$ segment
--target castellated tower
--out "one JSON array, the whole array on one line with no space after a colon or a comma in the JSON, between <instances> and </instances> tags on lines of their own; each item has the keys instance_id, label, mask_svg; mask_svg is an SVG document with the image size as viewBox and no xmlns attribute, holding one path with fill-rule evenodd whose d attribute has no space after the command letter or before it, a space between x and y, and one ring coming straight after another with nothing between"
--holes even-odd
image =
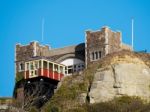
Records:
<instances>
[{"instance_id":1,"label":"castellated tower","mask_svg":"<svg viewBox=\"0 0 150 112\"><path fill-rule=\"evenodd\" d=\"M16 73L23 71L24 71L24 62L32 58L37 57L39 56L44 57L48 56L49 46L43 46L39 45L39 43L35 41L34 42L30 42L28 45L24 45L18 44L16 46L16 60L15 58L16 64Z\"/></svg>"},{"instance_id":2,"label":"castellated tower","mask_svg":"<svg viewBox=\"0 0 150 112\"><path fill-rule=\"evenodd\" d=\"M107 27L103 27L100 31L86 31L86 35L85 48L85 62L86 66L91 62L92 62L96 61L100 59L108 54L113 53L111 52L116 52L122 49L122 41L121 32L115 32L111 30Z\"/></svg>"}]
</instances>

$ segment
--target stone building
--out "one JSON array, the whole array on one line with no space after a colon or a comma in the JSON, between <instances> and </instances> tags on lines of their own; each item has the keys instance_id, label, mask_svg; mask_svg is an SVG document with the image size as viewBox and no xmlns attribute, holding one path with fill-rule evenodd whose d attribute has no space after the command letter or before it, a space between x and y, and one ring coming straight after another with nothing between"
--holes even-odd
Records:
<instances>
[{"instance_id":1,"label":"stone building","mask_svg":"<svg viewBox=\"0 0 150 112\"><path fill-rule=\"evenodd\" d=\"M72 74L72 73L81 71L82 70L91 62L96 61L100 59L110 53L119 51L123 49L126 49L131 50L131 47L122 43L122 41L121 32L115 32L110 29L107 27L103 27L101 30L97 31L86 31L86 35L85 43L82 43L74 46L70 46L62 48L54 49L51 48L47 45L41 45L37 42L36 41L32 42L31 41L29 45L25 45L17 44L16 47L16 72L17 74L22 72L25 68L25 64L24 66L25 61L29 60L32 58L43 57L54 62L62 64L66 66L66 72L65 70L66 75Z\"/></svg>"},{"instance_id":2,"label":"stone building","mask_svg":"<svg viewBox=\"0 0 150 112\"><path fill-rule=\"evenodd\" d=\"M96 61L100 59L108 54L110 54L110 53L119 51L125 49L131 50L131 47L128 45L122 43L122 41L121 32L115 32L111 30L107 27L103 27L101 30L95 31L86 31L85 49L85 61L87 67L90 62Z\"/></svg>"},{"instance_id":3,"label":"stone building","mask_svg":"<svg viewBox=\"0 0 150 112\"><path fill-rule=\"evenodd\" d=\"M58 83L64 75L65 76L70 75L76 72L80 72L92 62L98 61L99 60L103 57L113 52L117 52L123 49L125 49L132 50L130 46L122 43L122 41L121 32L115 32L110 29L107 27L103 27L101 30L97 31L86 31L85 39L85 43L81 43L77 45L64 47L63 48L53 49L51 48L47 45L41 45L36 41L31 42L27 45L23 45L19 44L16 45L15 54L15 62L16 80L17 84L16 85L17 90L15 92L14 90L14 95L17 99L17 100L21 105L25 105L28 106L28 96L36 94L38 91L39 96L37 97L42 98L38 101L40 102L44 102L52 96L54 92L54 90ZM45 84L51 86L47 88L49 89L43 89L45 88L40 89L42 86L43 88ZM26 79L24 84L20 83L20 79ZM43 90L47 91L47 95L43 94ZM41 103L36 103L39 104Z\"/></svg>"}]
</instances>

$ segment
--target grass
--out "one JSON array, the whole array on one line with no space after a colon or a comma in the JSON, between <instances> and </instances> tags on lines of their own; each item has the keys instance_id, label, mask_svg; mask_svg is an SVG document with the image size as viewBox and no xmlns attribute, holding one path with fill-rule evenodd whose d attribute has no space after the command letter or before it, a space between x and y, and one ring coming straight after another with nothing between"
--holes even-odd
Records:
<instances>
[{"instance_id":1,"label":"grass","mask_svg":"<svg viewBox=\"0 0 150 112\"><path fill-rule=\"evenodd\" d=\"M90 64L87 69L82 72L84 73L78 74L74 74L71 76L65 77L60 87L56 92L54 95L41 109L42 112L150 112L150 103L146 104L140 99L141 98L124 96L120 98L115 98L114 100L107 102L103 102L95 104L89 104L89 99L88 94L90 90L90 88L94 78L94 75L98 68L103 68L117 62L130 61L130 62L134 61L133 58L137 58L142 61L147 65L150 67L150 54L132 52L130 51L122 51L115 53L109 54L98 61ZM18 72L16 75L16 83L20 81L24 78L23 72ZM81 94L85 94L86 95L82 100L86 100L81 102ZM33 107L29 108L31 109L30 111L36 112L37 110ZM127 57L126 57L127 55L130 59L129 61Z\"/></svg>"},{"instance_id":2,"label":"grass","mask_svg":"<svg viewBox=\"0 0 150 112\"><path fill-rule=\"evenodd\" d=\"M84 70L82 74L73 74L72 76L66 77L65 78L62 82L62 84L55 94L54 95L50 100L49 102L45 104L42 108L42 112L150 112L150 111L147 111L148 108L150 108L150 104L145 104L141 99L136 97L132 97L124 96L120 98L116 98L113 100L108 102L104 102L90 105L89 103L88 105L88 93L90 90L91 85L93 81L94 75L97 69L100 68L107 67L107 66L117 62L123 62L125 61L130 62L134 61L133 58L137 58L142 61L147 65L150 65L150 63L146 63L150 61L150 54L136 53L128 51L120 51L122 52L113 53L108 55L99 61L97 62L91 63L86 70ZM84 93L87 95L85 99L86 100L84 103L80 101L80 96L83 92ZM129 61L128 59L129 57Z\"/></svg>"},{"instance_id":3,"label":"grass","mask_svg":"<svg viewBox=\"0 0 150 112\"><path fill-rule=\"evenodd\" d=\"M23 78L24 80L24 72L17 72L16 75L16 83L22 80Z\"/></svg>"}]
</instances>

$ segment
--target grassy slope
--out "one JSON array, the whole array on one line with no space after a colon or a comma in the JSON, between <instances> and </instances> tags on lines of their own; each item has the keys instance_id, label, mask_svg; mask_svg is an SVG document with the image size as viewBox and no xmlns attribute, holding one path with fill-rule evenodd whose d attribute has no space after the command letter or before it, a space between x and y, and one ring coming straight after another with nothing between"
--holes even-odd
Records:
<instances>
[{"instance_id":1,"label":"grassy slope","mask_svg":"<svg viewBox=\"0 0 150 112\"><path fill-rule=\"evenodd\" d=\"M139 104L142 105L143 108L147 108L150 107L146 105L139 99L135 98L131 98L125 97L127 98L114 99L113 101L109 102L102 103L91 105L90 105L87 103L82 103L80 100L80 96L83 92L84 93L88 95L88 90L90 87L90 85L92 82L94 74L98 68L100 68L111 64L117 56L117 59L121 59L125 58L126 55L131 57L131 59L134 58L140 58L145 64L150 65L149 60L150 60L150 56L149 54L139 53L134 53L127 51L122 51L120 52L111 54L105 57L98 62L96 62L92 64L85 70L80 74L75 74L71 76L64 78L64 79L61 86L48 103L43 106L42 111L45 112L97 112L96 109L102 110L105 111L102 109L106 109L105 112L107 112L107 108L108 110L108 112L115 111L122 112L126 112L126 110L122 111L127 106L132 108L132 104L134 107L134 103L139 107L140 107ZM125 103L121 103L119 102L123 100ZM139 112L141 111L137 111L135 112ZM117 109L119 110L115 110L115 109ZM87 99L88 101L88 96ZM119 109L118 108L119 105Z\"/></svg>"}]
</instances>

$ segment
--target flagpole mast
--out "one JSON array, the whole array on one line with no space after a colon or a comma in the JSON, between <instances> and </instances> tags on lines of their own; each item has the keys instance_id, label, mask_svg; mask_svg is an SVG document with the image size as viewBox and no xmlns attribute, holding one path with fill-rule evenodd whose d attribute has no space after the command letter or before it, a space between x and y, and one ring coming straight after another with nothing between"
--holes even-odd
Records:
<instances>
[{"instance_id":1,"label":"flagpole mast","mask_svg":"<svg viewBox=\"0 0 150 112\"><path fill-rule=\"evenodd\" d=\"M44 40L44 18L42 18L42 43Z\"/></svg>"},{"instance_id":2,"label":"flagpole mast","mask_svg":"<svg viewBox=\"0 0 150 112\"><path fill-rule=\"evenodd\" d=\"M134 19L132 17L132 50L134 50Z\"/></svg>"}]
</instances>

